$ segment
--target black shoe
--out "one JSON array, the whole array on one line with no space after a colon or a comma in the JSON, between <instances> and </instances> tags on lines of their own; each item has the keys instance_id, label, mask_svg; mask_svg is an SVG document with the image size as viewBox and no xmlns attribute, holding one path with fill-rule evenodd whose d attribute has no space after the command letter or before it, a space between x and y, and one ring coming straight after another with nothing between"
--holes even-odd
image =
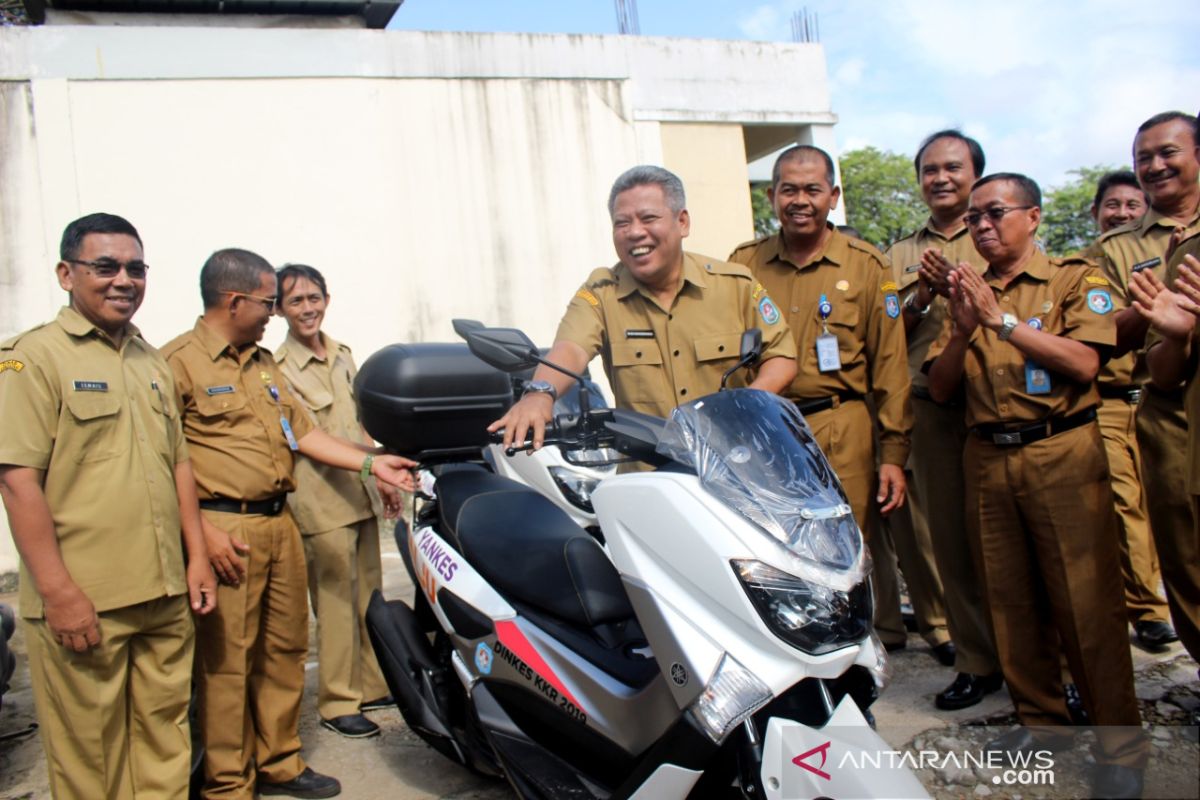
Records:
<instances>
[{"instance_id":1,"label":"black shoe","mask_svg":"<svg viewBox=\"0 0 1200 800\"><path fill-rule=\"evenodd\" d=\"M1178 637L1171 625L1166 622L1158 620L1141 620L1134 624L1137 641L1150 651L1159 651L1164 650L1168 644L1178 641Z\"/></svg>"},{"instance_id":2,"label":"black shoe","mask_svg":"<svg viewBox=\"0 0 1200 800\"><path fill-rule=\"evenodd\" d=\"M902 642L890 643L884 643L885 650L890 653L906 649L907 645L907 641L900 641Z\"/></svg>"},{"instance_id":3,"label":"black shoe","mask_svg":"<svg viewBox=\"0 0 1200 800\"><path fill-rule=\"evenodd\" d=\"M360 707L360 712L366 712L386 709L396 705L395 701L392 695L388 694L373 700L363 702Z\"/></svg>"},{"instance_id":4,"label":"black shoe","mask_svg":"<svg viewBox=\"0 0 1200 800\"><path fill-rule=\"evenodd\" d=\"M379 726L361 714L352 714L321 720L321 725L326 728L348 738L367 738L375 736L381 732Z\"/></svg>"},{"instance_id":5,"label":"black shoe","mask_svg":"<svg viewBox=\"0 0 1200 800\"><path fill-rule=\"evenodd\" d=\"M287 796L297 798L328 798L336 796L341 793L341 785L337 779L316 772L309 767L305 767L304 771L294 778L288 781L277 783L258 782L258 790L260 795L270 795Z\"/></svg>"},{"instance_id":6,"label":"black shoe","mask_svg":"<svg viewBox=\"0 0 1200 800\"><path fill-rule=\"evenodd\" d=\"M1100 764L1095 767L1092 778L1092 797L1101 800L1132 798L1141 798L1144 786L1143 770L1114 764Z\"/></svg>"},{"instance_id":7,"label":"black shoe","mask_svg":"<svg viewBox=\"0 0 1200 800\"><path fill-rule=\"evenodd\" d=\"M942 710L956 710L972 706L980 702L985 695L998 691L1003 684L1003 676L999 673L986 676L980 676L967 673L959 673L951 685L935 696L935 706Z\"/></svg>"},{"instance_id":8,"label":"black shoe","mask_svg":"<svg viewBox=\"0 0 1200 800\"><path fill-rule=\"evenodd\" d=\"M949 667L954 667L957 652L956 647L952 641L947 641L941 644L931 647L932 654L936 660L944 666Z\"/></svg>"},{"instance_id":9,"label":"black shoe","mask_svg":"<svg viewBox=\"0 0 1200 800\"><path fill-rule=\"evenodd\" d=\"M1024 726L1019 726L1001 735L996 737L984 744L982 749L987 752L1035 754L1040 751L1058 752L1070 746L1073 738L1069 735L1057 735L1047 734L1037 738L1030 729Z\"/></svg>"},{"instance_id":10,"label":"black shoe","mask_svg":"<svg viewBox=\"0 0 1200 800\"><path fill-rule=\"evenodd\" d=\"M1066 707L1073 724L1080 726L1085 726L1089 724L1090 720L1085 708L1080 694L1076 685L1072 683L1068 683L1064 685L1064 692L1066 700Z\"/></svg>"}]
</instances>

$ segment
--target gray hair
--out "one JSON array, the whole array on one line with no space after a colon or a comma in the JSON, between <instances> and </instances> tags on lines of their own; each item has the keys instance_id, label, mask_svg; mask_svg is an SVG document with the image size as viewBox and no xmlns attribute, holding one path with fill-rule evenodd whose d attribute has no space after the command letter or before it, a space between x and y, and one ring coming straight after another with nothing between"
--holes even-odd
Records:
<instances>
[{"instance_id":1,"label":"gray hair","mask_svg":"<svg viewBox=\"0 0 1200 800\"><path fill-rule=\"evenodd\" d=\"M611 189L608 202L610 217L614 214L617 196L621 193L639 186L656 185L661 188L668 205L673 213L678 214L686 208L686 197L682 182L678 176L662 167L651 165L640 165L628 169L617 178Z\"/></svg>"}]
</instances>

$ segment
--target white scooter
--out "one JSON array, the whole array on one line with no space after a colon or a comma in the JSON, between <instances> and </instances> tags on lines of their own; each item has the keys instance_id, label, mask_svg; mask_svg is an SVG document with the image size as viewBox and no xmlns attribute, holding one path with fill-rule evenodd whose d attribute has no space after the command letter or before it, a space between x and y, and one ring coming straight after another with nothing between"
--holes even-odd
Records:
<instances>
[{"instance_id":1,"label":"white scooter","mask_svg":"<svg viewBox=\"0 0 1200 800\"><path fill-rule=\"evenodd\" d=\"M478 772L503 776L522 798L845 797L927 797L913 774L879 759L892 749L867 725L863 712L884 682L884 650L871 631L871 598L864 545L840 486L795 407L768 393L741 388L704 397L676 410L669 422L624 410L588 409L572 420L560 419L547 439L567 452L607 447L659 467L656 471L606 477L590 496L609 552L547 498L519 483L479 469L444 469L436 479L436 501L424 507L411 534L401 524L395 534L416 588L414 608L376 593L368 609L368 627L381 666L407 724L442 754ZM430 404L398 402L387 394L414 392L425 370L415 363L375 368L371 358L363 365L356 387L365 426L373 437L401 453L446 461L470 458L474 440L418 443L431 427L451 431ZM519 330L485 329L468 332L470 351L491 366L513 373L545 360ZM469 409L482 420L484 403L438 391L443 409ZM449 383L486 393L482 375L457 377ZM385 371L412 378L396 384Z\"/></svg>"}]
</instances>

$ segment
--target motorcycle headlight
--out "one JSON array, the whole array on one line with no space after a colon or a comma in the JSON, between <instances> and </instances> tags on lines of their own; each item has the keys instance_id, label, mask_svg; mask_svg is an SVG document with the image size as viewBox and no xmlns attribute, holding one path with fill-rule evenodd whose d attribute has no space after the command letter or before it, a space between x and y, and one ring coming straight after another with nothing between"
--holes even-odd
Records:
<instances>
[{"instance_id":1,"label":"motorcycle headlight","mask_svg":"<svg viewBox=\"0 0 1200 800\"><path fill-rule=\"evenodd\" d=\"M873 613L872 601L868 581L862 581L846 592L808 582L756 560L732 560L731 564L750 600L771 631L788 643L812 655L820 655L858 643L870 633Z\"/></svg>"},{"instance_id":2,"label":"motorcycle headlight","mask_svg":"<svg viewBox=\"0 0 1200 800\"><path fill-rule=\"evenodd\" d=\"M733 657L726 653L702 692L690 706L688 712L695 723L716 743L720 744L730 732L756 711L766 705L773 697L770 688Z\"/></svg>"},{"instance_id":3,"label":"motorcycle headlight","mask_svg":"<svg viewBox=\"0 0 1200 800\"><path fill-rule=\"evenodd\" d=\"M598 478L582 475L564 467L550 467L549 472L559 490L571 504L589 513L595 513L590 497L599 482Z\"/></svg>"}]
</instances>

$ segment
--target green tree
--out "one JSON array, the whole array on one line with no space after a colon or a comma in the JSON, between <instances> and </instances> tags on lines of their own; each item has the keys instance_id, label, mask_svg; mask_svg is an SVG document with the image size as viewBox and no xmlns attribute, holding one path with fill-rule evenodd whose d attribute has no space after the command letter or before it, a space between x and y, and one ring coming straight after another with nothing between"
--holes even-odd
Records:
<instances>
[{"instance_id":1,"label":"green tree","mask_svg":"<svg viewBox=\"0 0 1200 800\"><path fill-rule=\"evenodd\" d=\"M920 227L928 215L915 176L911 158L901 154L866 147L841 154L840 164L847 223L857 229L866 241L882 249Z\"/></svg>"},{"instance_id":2,"label":"green tree","mask_svg":"<svg viewBox=\"0 0 1200 800\"><path fill-rule=\"evenodd\" d=\"M1090 213L1091 206L1098 181L1106 173L1117 168L1103 165L1071 169L1067 175L1074 176L1064 183L1044 191L1042 221L1039 232L1047 253L1053 256L1063 256L1078 252L1092 242L1099 234Z\"/></svg>"},{"instance_id":3,"label":"green tree","mask_svg":"<svg viewBox=\"0 0 1200 800\"><path fill-rule=\"evenodd\" d=\"M751 198L755 237L757 238L770 235L778 231L780 226L774 212L773 206L767 196L767 190L770 186L770 182L760 182L751 184Z\"/></svg>"}]
</instances>

